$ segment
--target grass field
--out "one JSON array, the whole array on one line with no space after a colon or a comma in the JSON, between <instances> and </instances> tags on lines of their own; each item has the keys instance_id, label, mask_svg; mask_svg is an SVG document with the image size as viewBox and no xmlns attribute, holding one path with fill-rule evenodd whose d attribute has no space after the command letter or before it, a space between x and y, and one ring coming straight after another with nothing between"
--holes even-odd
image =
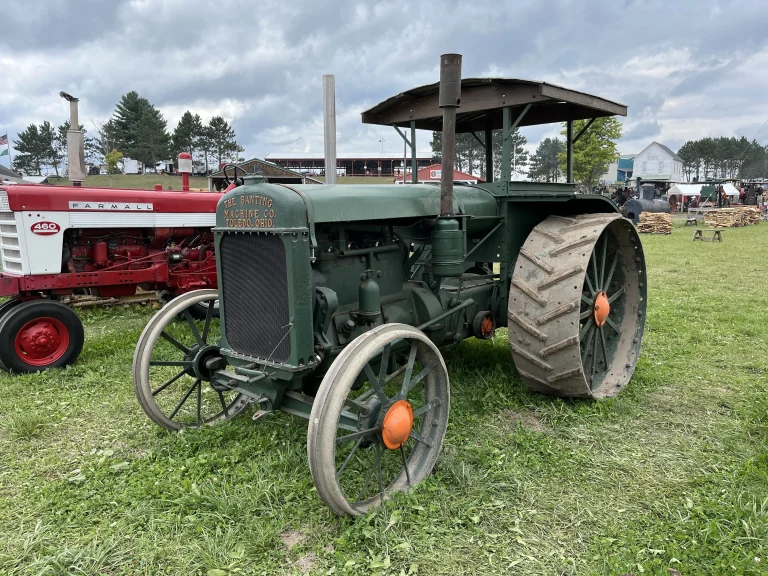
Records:
<instances>
[{"instance_id":1,"label":"grass field","mask_svg":"<svg viewBox=\"0 0 768 576\"><path fill-rule=\"evenodd\" d=\"M79 364L66 370L19 377L0 375L0 574L200 574L208 576L239 574L565 574L743 575L768 573L768 309L764 290L768 283L768 224L724 231L722 244L691 243L689 230L676 223L673 235L643 237L649 270L648 320L642 356L631 384L619 398L598 402L557 400L528 392L516 374L503 330L490 342L469 340L443 351L452 377L451 417L444 448L433 475L411 492L356 520L336 518L317 498L306 462L306 423L281 413L255 423L243 416L217 427L178 434L165 433L147 420L134 397L129 372L135 342L153 311L147 308L82 311L88 340Z\"/></svg>"}]
</instances>

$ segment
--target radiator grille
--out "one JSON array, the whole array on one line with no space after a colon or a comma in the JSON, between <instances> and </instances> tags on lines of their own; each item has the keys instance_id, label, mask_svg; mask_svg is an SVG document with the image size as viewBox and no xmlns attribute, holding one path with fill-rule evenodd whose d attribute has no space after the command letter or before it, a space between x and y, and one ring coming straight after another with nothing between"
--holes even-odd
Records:
<instances>
[{"instance_id":1,"label":"radiator grille","mask_svg":"<svg viewBox=\"0 0 768 576\"><path fill-rule=\"evenodd\" d=\"M0 212L0 222L6 222L0 225L0 251L3 272L21 275L24 271L23 260L17 230L14 213L6 213Z\"/></svg>"},{"instance_id":2,"label":"radiator grille","mask_svg":"<svg viewBox=\"0 0 768 576\"><path fill-rule=\"evenodd\" d=\"M288 288L286 254L284 245L280 237L270 234L227 234L222 238L220 246L226 339L234 352L277 362L284 362L290 355Z\"/></svg>"}]
</instances>

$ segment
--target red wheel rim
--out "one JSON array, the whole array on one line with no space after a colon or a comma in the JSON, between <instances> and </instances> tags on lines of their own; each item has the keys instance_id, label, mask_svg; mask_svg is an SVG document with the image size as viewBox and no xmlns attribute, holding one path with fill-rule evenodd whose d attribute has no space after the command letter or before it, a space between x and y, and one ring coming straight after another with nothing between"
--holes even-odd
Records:
<instances>
[{"instance_id":1,"label":"red wheel rim","mask_svg":"<svg viewBox=\"0 0 768 576\"><path fill-rule=\"evenodd\" d=\"M49 317L41 317L30 321L23 325L16 335L14 344L16 353L21 360L32 366L46 366L55 362L64 355L68 347L70 340L69 330L64 323L57 319Z\"/></svg>"}]
</instances>

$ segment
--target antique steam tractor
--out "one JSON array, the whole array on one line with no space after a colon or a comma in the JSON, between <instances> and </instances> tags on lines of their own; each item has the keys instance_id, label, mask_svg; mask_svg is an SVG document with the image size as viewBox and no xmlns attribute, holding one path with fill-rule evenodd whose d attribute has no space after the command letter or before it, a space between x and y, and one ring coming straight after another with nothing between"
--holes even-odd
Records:
<instances>
[{"instance_id":1,"label":"antique steam tractor","mask_svg":"<svg viewBox=\"0 0 768 576\"><path fill-rule=\"evenodd\" d=\"M141 407L154 422L170 430L214 424L236 416L250 402L258 406L254 419L277 409L308 419L308 464L320 497L337 514L357 515L424 480L436 462L446 429L450 406L449 375L438 347L472 337L490 339L497 325L507 325L511 350L519 375L534 390L557 396L599 398L618 394L629 382L639 356L646 310L645 260L636 229L602 196L576 194L573 184L511 182L511 131L518 126L563 122L568 125L568 182L572 181L573 120L626 114L626 106L545 83L506 79L461 79L461 55L441 56L441 82L404 92L363 113L363 122L410 128L413 147L416 129L443 130L442 185L292 186L269 184L254 175L219 200L214 231L219 288L185 293L157 313L143 331L134 355L133 382ZM487 175L494 175L491 130L503 129L504 145L500 180L472 186L453 186L455 132L485 132ZM201 305L207 308L205 319L195 320L189 309Z\"/></svg>"}]
</instances>

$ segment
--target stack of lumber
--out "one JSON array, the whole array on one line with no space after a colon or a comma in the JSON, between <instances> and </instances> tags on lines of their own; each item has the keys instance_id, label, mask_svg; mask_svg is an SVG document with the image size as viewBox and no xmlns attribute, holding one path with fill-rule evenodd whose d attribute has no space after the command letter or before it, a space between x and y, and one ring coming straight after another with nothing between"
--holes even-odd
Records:
<instances>
[{"instance_id":1,"label":"stack of lumber","mask_svg":"<svg viewBox=\"0 0 768 576\"><path fill-rule=\"evenodd\" d=\"M638 232L642 233L661 234L668 234L672 232L672 219L670 214L666 213L659 213L641 212L639 217L638 226Z\"/></svg>"},{"instance_id":2,"label":"stack of lumber","mask_svg":"<svg viewBox=\"0 0 768 576\"><path fill-rule=\"evenodd\" d=\"M734 209L741 214L745 221L744 224L747 225L759 224L761 217L761 213L759 208L755 206L741 206Z\"/></svg>"},{"instance_id":3,"label":"stack of lumber","mask_svg":"<svg viewBox=\"0 0 768 576\"><path fill-rule=\"evenodd\" d=\"M734 208L724 208L706 212L705 217L705 222L708 227L713 228L727 228L744 226L746 222L746 215Z\"/></svg>"}]
</instances>

